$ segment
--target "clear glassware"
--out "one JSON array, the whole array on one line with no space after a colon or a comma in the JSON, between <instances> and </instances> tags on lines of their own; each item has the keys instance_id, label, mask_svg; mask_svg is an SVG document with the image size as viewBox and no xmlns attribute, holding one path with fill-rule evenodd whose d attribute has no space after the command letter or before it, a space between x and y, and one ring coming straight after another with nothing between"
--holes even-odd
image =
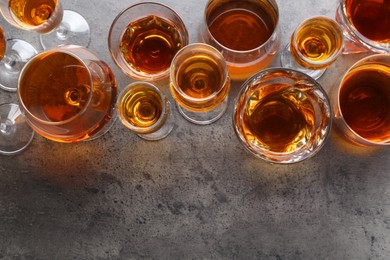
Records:
<instances>
[{"instance_id":1,"label":"clear glassware","mask_svg":"<svg viewBox=\"0 0 390 260\"><path fill-rule=\"evenodd\" d=\"M172 60L170 74L170 86L171 92L176 102L178 110L183 117L192 123L204 125L212 123L219 119L225 112L227 108L230 85L230 80L226 63L220 52L216 49L209 45L201 43L195 43L186 46L180 50Z\"/></svg>"},{"instance_id":2,"label":"clear glassware","mask_svg":"<svg viewBox=\"0 0 390 260\"><path fill-rule=\"evenodd\" d=\"M4 31L0 25L0 88L4 90L9 91L15 92L17 88L18 78L20 71L27 61L38 52L34 48L31 44L19 39L11 39L7 40Z\"/></svg>"},{"instance_id":3,"label":"clear glassware","mask_svg":"<svg viewBox=\"0 0 390 260\"><path fill-rule=\"evenodd\" d=\"M233 123L234 129L240 141L249 152L259 158L271 163L286 164L299 162L314 156L322 148L328 137L331 129L331 107L326 92L314 79L303 73L295 70L284 68L271 68L258 72L243 84L235 103L233 117Z\"/></svg>"},{"instance_id":4,"label":"clear glassware","mask_svg":"<svg viewBox=\"0 0 390 260\"><path fill-rule=\"evenodd\" d=\"M130 84L123 90L119 96L117 104L118 113L122 124L143 139L153 141L162 139L168 136L174 127L174 120L171 108L170 103L163 93L155 86L146 82L135 82Z\"/></svg>"},{"instance_id":5,"label":"clear glassware","mask_svg":"<svg viewBox=\"0 0 390 260\"><path fill-rule=\"evenodd\" d=\"M376 54L364 58L356 62L343 76L339 84L334 86L331 90L331 99L334 115L334 124L337 130L351 143L363 146L386 146L390 145L390 111L389 107L390 101L390 54Z\"/></svg>"},{"instance_id":6,"label":"clear glassware","mask_svg":"<svg viewBox=\"0 0 390 260\"><path fill-rule=\"evenodd\" d=\"M13 155L18 153L25 149L32 141L34 133L28 125L17 104L9 103L0 104L0 154L9 155ZM0 25L0 88L9 91L16 91L18 76L21 68L30 57L36 54L35 50L31 45L24 41L15 39L7 41L2 27Z\"/></svg>"},{"instance_id":7,"label":"clear glassware","mask_svg":"<svg viewBox=\"0 0 390 260\"><path fill-rule=\"evenodd\" d=\"M184 23L178 14L169 7L159 3L149 2L134 4L122 11L114 20L109 31L108 40L109 51L113 60L120 69L127 75L138 80L151 81L161 79L169 75L169 68L173 57L182 47L188 44L188 33Z\"/></svg>"},{"instance_id":8,"label":"clear glassware","mask_svg":"<svg viewBox=\"0 0 390 260\"><path fill-rule=\"evenodd\" d=\"M300 23L291 36L290 43L286 46L281 54L281 63L283 67L295 69L307 74L315 79L320 78L328 67L335 62L342 52L343 48L343 33L338 23L326 17L317 16L315 17L309 18Z\"/></svg>"},{"instance_id":9,"label":"clear glassware","mask_svg":"<svg viewBox=\"0 0 390 260\"><path fill-rule=\"evenodd\" d=\"M38 54L28 61L20 74L17 92L21 109L28 123L34 131L43 136L54 141L67 143L96 138L108 131L114 121L116 100L118 91L115 76L107 64L99 59L94 53L84 47L71 45L62 45Z\"/></svg>"},{"instance_id":10,"label":"clear glassware","mask_svg":"<svg viewBox=\"0 0 390 260\"><path fill-rule=\"evenodd\" d=\"M339 0L339 6L336 13L336 20L342 27L345 38L345 44L344 53L374 52L379 53L390 53L390 5L389 1L363 0Z\"/></svg>"},{"instance_id":11,"label":"clear glassware","mask_svg":"<svg viewBox=\"0 0 390 260\"><path fill-rule=\"evenodd\" d=\"M221 52L225 59L229 70L229 74L232 80L244 81L258 71L271 65L276 55L280 45L280 38L279 11L276 1L272 0L209 0L205 8L204 19L200 27L199 36L200 41L211 45Z\"/></svg>"},{"instance_id":12,"label":"clear glassware","mask_svg":"<svg viewBox=\"0 0 390 260\"><path fill-rule=\"evenodd\" d=\"M74 11L68 10L63 10L60 0L44 0L40 1L30 0L0 0L0 12L7 22L16 27L21 29L35 32L40 34L40 41L43 48L46 49L60 45L71 44L79 45L85 47L89 46L90 40L90 31L88 23L81 15Z\"/></svg>"}]
</instances>

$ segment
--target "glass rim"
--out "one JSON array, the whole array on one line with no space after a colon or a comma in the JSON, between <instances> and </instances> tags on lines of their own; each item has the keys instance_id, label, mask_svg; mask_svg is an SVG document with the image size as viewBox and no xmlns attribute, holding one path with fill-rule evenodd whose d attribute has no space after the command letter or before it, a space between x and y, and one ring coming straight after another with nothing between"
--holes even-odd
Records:
<instances>
[{"instance_id":1,"label":"glass rim","mask_svg":"<svg viewBox=\"0 0 390 260\"><path fill-rule=\"evenodd\" d=\"M390 53L388 54L384 53L381 53L377 54L373 54L363 58L355 62L343 75L339 81L337 93L337 105L340 116L339 118L342 122L352 134L354 134L360 141L361 142L367 143L371 145L378 146L385 146L390 145L390 138L386 141L376 142L368 139L362 136L352 129L349 124L345 121L342 110L341 111L340 101L340 97L341 87L349 73L350 73L357 68L363 66L366 61L370 59L375 59L379 57L383 57L384 56L389 58L390 60ZM390 68L390 62L387 66Z\"/></svg>"},{"instance_id":2,"label":"glass rim","mask_svg":"<svg viewBox=\"0 0 390 260\"><path fill-rule=\"evenodd\" d=\"M273 0L266 0L269 2L273 1L272 6L276 14L276 22L271 35L270 36L264 43L257 47L249 50L235 50L221 44L214 36L211 32L209 28L209 25L207 21L207 10L212 0L209 0L205 8L203 18L203 22L208 35L211 37L212 41L216 43L218 47L229 52L237 54L247 54L258 51L263 48L271 42L272 42L275 35L279 33L280 17L279 9L277 3Z\"/></svg>"},{"instance_id":3,"label":"glass rim","mask_svg":"<svg viewBox=\"0 0 390 260\"><path fill-rule=\"evenodd\" d=\"M170 82L174 89L178 93L187 100L190 100L196 102L205 102L209 101L213 99L221 93L225 88L230 78L225 58L222 55L216 48L208 44L204 43L193 43L183 47L183 48L178 51L172 60L170 68ZM211 52L210 54L215 55L219 59L218 64L222 63L223 67L223 73L224 73L223 77L224 79L217 91L206 97L200 98L194 98L184 93L177 82L176 72L173 68L176 62L180 55L184 55L183 53L194 49L197 51L198 48L204 48ZM215 60L215 57L210 57L214 60ZM207 55L209 58L210 56L208 52ZM203 54L205 52L198 52Z\"/></svg>"},{"instance_id":4,"label":"glass rim","mask_svg":"<svg viewBox=\"0 0 390 260\"><path fill-rule=\"evenodd\" d=\"M347 31L352 34L351 36L361 43L364 47L368 48L373 51L377 51L381 52L390 53L390 42L386 43L381 43L370 39L361 34L353 24L348 18L346 10L346 1L348 0L339 0L339 9L342 16L343 23L349 30ZM376 50L372 50L373 47Z\"/></svg>"},{"instance_id":5,"label":"glass rim","mask_svg":"<svg viewBox=\"0 0 390 260\"><path fill-rule=\"evenodd\" d=\"M344 45L343 32L341 26L334 20L330 18L325 16L319 15L320 16L315 16L304 19L296 28L290 38L291 39L290 43L290 47L292 41L294 48L296 47L296 43L297 35L296 30L300 30L306 26L311 22L309 21L324 19L332 24L333 28L335 28L339 33L340 39L338 39L341 43L341 44L340 48L336 51L333 52L331 56L325 60L319 62L311 60L307 58L298 51L297 50L297 55L298 53L300 59L304 60L304 62L314 66L319 66L334 62L341 53L342 53Z\"/></svg>"},{"instance_id":6,"label":"glass rim","mask_svg":"<svg viewBox=\"0 0 390 260\"><path fill-rule=\"evenodd\" d=\"M158 94L159 99L161 100L162 108L161 114L158 120L153 124L147 127L139 127L135 126L128 121L123 118L121 113L118 113L120 120L124 126L133 131L137 131L137 133L142 134L146 134L151 133L161 128L163 124L167 119L167 116L170 110L169 106L169 102L167 98L157 86L149 82L140 81L136 81L129 84L119 93L117 101L117 106L118 112L122 111L122 107L124 95L130 90L135 89L138 85L140 89L144 86ZM139 133L138 130L143 130Z\"/></svg>"},{"instance_id":7,"label":"glass rim","mask_svg":"<svg viewBox=\"0 0 390 260\"><path fill-rule=\"evenodd\" d=\"M36 121L42 124L49 125L59 125L66 124L76 119L86 112L90 103L92 102L92 98L93 94L94 86L92 78L92 74L90 70L84 60L74 53L68 50L73 48L82 49L88 51L88 49L84 47L80 46L72 45L63 45L50 49L46 50L37 54L27 61L27 62L22 69L19 75L18 81L18 85L17 89L18 97L19 102L25 112L32 118ZM51 53L64 53L71 56L79 61L88 73L90 84L90 92L88 95L88 99L85 104L85 105L78 113L71 117L65 120L59 121L48 121L40 118L36 116L32 113L30 111L25 105L21 97L21 90L20 83L26 72L30 67L35 62L37 58L47 55Z\"/></svg>"},{"instance_id":8,"label":"glass rim","mask_svg":"<svg viewBox=\"0 0 390 260\"><path fill-rule=\"evenodd\" d=\"M252 76L243 83L234 102L233 113L232 117L234 130L241 143L248 152L256 157L269 163L286 164L294 164L308 159L316 155L323 147L329 138L333 122L332 117L332 109L330 100L325 90L321 85L321 84L308 75L300 71L294 69L281 67L272 67L260 71ZM294 73L306 79L312 83L312 87L319 90L323 95L324 104L326 104L326 108L329 113L329 117L327 117L327 130L323 137L321 142L319 142L317 146L312 149L307 149L311 146L305 145L291 152L277 152L261 148L256 149L248 142L243 133L242 126L243 115L248 98L248 96L243 94L250 88L252 82L264 76L276 72ZM236 123L237 116L239 119L239 124ZM270 156L265 156L265 154L272 155ZM292 155L296 155L292 159ZM270 158L278 158L279 160ZM322 119L321 121L326 121Z\"/></svg>"},{"instance_id":9,"label":"glass rim","mask_svg":"<svg viewBox=\"0 0 390 260\"><path fill-rule=\"evenodd\" d=\"M183 47L188 45L188 41L189 36L187 28L183 20L177 11L165 4L151 1L146 2L142 2L131 5L123 9L114 19L110 26L107 39L109 52L112 59L119 69L123 71L127 75L138 80L147 80L152 81L160 79L165 77L169 75L169 71L170 67L162 71L155 73L146 73L142 71L138 71L133 68L124 58L120 51L118 55L113 51L113 32L115 27L120 19L124 14L130 10L139 6L150 6L161 7L165 9L170 11L176 17L185 31L178 30L180 35L183 41ZM153 15L152 13L150 13L141 15L139 19ZM120 39L122 38L125 31L126 31L126 27L124 27L121 34ZM121 65L118 59L120 59L125 65L125 67ZM127 26L134 20L129 20ZM164 20L172 21L163 17ZM120 45L118 41L116 45Z\"/></svg>"}]
</instances>

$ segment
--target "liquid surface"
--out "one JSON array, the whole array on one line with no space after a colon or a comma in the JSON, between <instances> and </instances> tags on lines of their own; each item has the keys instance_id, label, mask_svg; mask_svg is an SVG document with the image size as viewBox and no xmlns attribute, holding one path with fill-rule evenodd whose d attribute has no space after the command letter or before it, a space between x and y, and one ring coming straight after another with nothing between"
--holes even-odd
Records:
<instances>
[{"instance_id":1,"label":"liquid surface","mask_svg":"<svg viewBox=\"0 0 390 260\"><path fill-rule=\"evenodd\" d=\"M255 91L248 102L244 113L243 126L246 137L249 141L259 146L274 152L291 152L307 144L313 133L315 117L315 113L314 108L310 100L304 92L298 89L285 85L270 86L267 91Z\"/></svg>"},{"instance_id":2,"label":"liquid surface","mask_svg":"<svg viewBox=\"0 0 390 260\"><path fill-rule=\"evenodd\" d=\"M171 23L165 20L155 16L150 16L129 24L122 38L120 45L120 49L122 54L125 59L135 70L150 74L162 72L168 69L175 54L182 46L182 40L177 28Z\"/></svg>"},{"instance_id":3,"label":"liquid surface","mask_svg":"<svg viewBox=\"0 0 390 260\"><path fill-rule=\"evenodd\" d=\"M349 19L357 30L364 36L369 39L377 42L390 43L390 0L346 0L346 13Z\"/></svg>"},{"instance_id":4,"label":"liquid surface","mask_svg":"<svg viewBox=\"0 0 390 260\"><path fill-rule=\"evenodd\" d=\"M130 91L126 93L122 96L119 112L122 118L132 125L136 127L149 127L153 125L158 121L162 114L162 107L163 107L161 98L158 93L152 90L148 89L141 89L134 91Z\"/></svg>"},{"instance_id":5,"label":"liquid surface","mask_svg":"<svg viewBox=\"0 0 390 260\"><path fill-rule=\"evenodd\" d=\"M273 23L273 17L265 12L258 14L248 10L242 9L232 9L219 14L209 25L209 29L214 38L222 45L230 49L241 51L252 50L264 44L270 37L275 29L275 25Z\"/></svg>"},{"instance_id":6,"label":"liquid surface","mask_svg":"<svg viewBox=\"0 0 390 260\"><path fill-rule=\"evenodd\" d=\"M9 0L9 7L11 11L18 20L25 24L29 25L36 26L40 25L44 23L49 19L57 5L57 0L41 0L37 1L31 0Z\"/></svg>"},{"instance_id":7,"label":"liquid surface","mask_svg":"<svg viewBox=\"0 0 390 260\"><path fill-rule=\"evenodd\" d=\"M90 77L88 71L80 61L72 56L62 53L51 53L35 62L34 67L29 70L25 74L21 83L22 89L21 96L24 104L29 111L41 111L44 113L37 113L36 116L43 120L58 122L66 120L71 118L78 114L85 107L90 95Z\"/></svg>"},{"instance_id":8,"label":"liquid surface","mask_svg":"<svg viewBox=\"0 0 390 260\"><path fill-rule=\"evenodd\" d=\"M340 92L340 108L343 116L348 125L359 135L369 140L379 142L390 140L390 68L380 65L367 65L353 71L344 79Z\"/></svg>"},{"instance_id":9,"label":"liquid surface","mask_svg":"<svg viewBox=\"0 0 390 260\"><path fill-rule=\"evenodd\" d=\"M305 67L310 66L305 64L306 61L302 60L298 54L299 53L304 57L311 62L316 63L320 62L324 63L333 61L333 57L335 53L339 53L343 45L342 32L333 21L322 18L315 18L306 21L300 26L296 30L292 36L291 41L291 53L298 62ZM331 64L329 62L326 66Z\"/></svg>"}]
</instances>

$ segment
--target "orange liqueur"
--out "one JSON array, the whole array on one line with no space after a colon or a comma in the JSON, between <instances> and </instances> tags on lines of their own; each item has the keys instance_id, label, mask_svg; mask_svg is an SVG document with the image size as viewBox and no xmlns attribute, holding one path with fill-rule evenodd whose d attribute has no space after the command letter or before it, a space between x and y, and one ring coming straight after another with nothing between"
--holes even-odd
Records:
<instances>
[{"instance_id":1,"label":"orange liqueur","mask_svg":"<svg viewBox=\"0 0 390 260\"><path fill-rule=\"evenodd\" d=\"M202 112L211 110L219 105L226 98L230 86L226 86L226 84L230 84L229 80L225 82L224 73L219 64L210 57L203 55L196 55L186 59L180 64L178 64L177 79L177 85L179 86L180 90L186 97L185 99L182 95L178 95L177 91L172 86L172 92L176 98L177 102L182 106L191 111Z\"/></svg>"},{"instance_id":2,"label":"orange liqueur","mask_svg":"<svg viewBox=\"0 0 390 260\"><path fill-rule=\"evenodd\" d=\"M6 48L6 42L4 33L1 27L0 25L0 61L4 56Z\"/></svg>"},{"instance_id":3,"label":"orange liqueur","mask_svg":"<svg viewBox=\"0 0 390 260\"><path fill-rule=\"evenodd\" d=\"M215 9L214 13L210 15L210 21L208 21L208 26L211 33L218 42L227 48L239 51L245 51L254 49L265 43L271 36L276 26L275 19L269 11L264 7L252 5L251 3L241 3L244 5L249 5L248 8L239 8L241 7L232 8L226 11L225 5Z\"/></svg>"},{"instance_id":4,"label":"orange liqueur","mask_svg":"<svg viewBox=\"0 0 390 260\"><path fill-rule=\"evenodd\" d=\"M359 32L364 36L369 39L377 42L390 43L390 0L346 0L346 11L348 18Z\"/></svg>"},{"instance_id":5,"label":"orange liqueur","mask_svg":"<svg viewBox=\"0 0 390 260\"><path fill-rule=\"evenodd\" d=\"M125 93L121 100L119 112L123 118L127 121L132 125L136 127L149 127L153 125L158 121L162 114L163 106L162 101L158 93L152 90L148 89L141 89Z\"/></svg>"},{"instance_id":6,"label":"orange liqueur","mask_svg":"<svg viewBox=\"0 0 390 260\"><path fill-rule=\"evenodd\" d=\"M18 20L25 24L33 26L37 26L42 24L46 22L50 17L54 11L58 3L58 0L41 0L37 1L31 0L9 0L9 7L12 12Z\"/></svg>"},{"instance_id":7,"label":"orange liqueur","mask_svg":"<svg viewBox=\"0 0 390 260\"><path fill-rule=\"evenodd\" d=\"M314 123L316 114L313 106L309 98L306 93L296 88L292 88L288 85L283 85L271 86L264 88L268 90L255 91L248 102L248 107L246 108L243 120L243 125L247 140L274 152L291 152L303 146L308 143L314 128Z\"/></svg>"},{"instance_id":8,"label":"orange liqueur","mask_svg":"<svg viewBox=\"0 0 390 260\"><path fill-rule=\"evenodd\" d=\"M346 122L350 127L354 131L359 135L369 140L377 142L383 142L390 139L390 68L384 65L370 64L354 69L343 81L339 99L341 112Z\"/></svg>"},{"instance_id":9,"label":"orange liqueur","mask_svg":"<svg viewBox=\"0 0 390 260\"><path fill-rule=\"evenodd\" d=\"M168 69L173 58L176 53L182 46L182 40L176 27L170 22L155 16L150 16L136 21L129 24L123 35L120 45L120 49L124 58L135 70L146 73L153 73L151 74L162 72Z\"/></svg>"}]
</instances>

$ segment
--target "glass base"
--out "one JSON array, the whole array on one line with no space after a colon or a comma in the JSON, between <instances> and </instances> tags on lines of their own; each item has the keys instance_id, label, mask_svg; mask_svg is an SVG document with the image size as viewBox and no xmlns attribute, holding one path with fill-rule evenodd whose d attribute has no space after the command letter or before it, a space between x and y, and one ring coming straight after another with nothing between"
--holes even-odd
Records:
<instances>
[{"instance_id":1,"label":"glass base","mask_svg":"<svg viewBox=\"0 0 390 260\"><path fill-rule=\"evenodd\" d=\"M1 104L0 107L0 154L9 155L13 155L18 153L24 150L31 142L34 136L34 131L30 128L20 110L17 104L8 103L6 104Z\"/></svg>"},{"instance_id":2,"label":"glass base","mask_svg":"<svg viewBox=\"0 0 390 260\"><path fill-rule=\"evenodd\" d=\"M205 125L210 124L216 121L220 118L221 118L225 111L226 111L228 102L228 98L226 98L219 106L210 111L204 112L196 112L190 111L182 107L177 103L176 102L178 110L183 117L192 123L201 125Z\"/></svg>"},{"instance_id":3,"label":"glass base","mask_svg":"<svg viewBox=\"0 0 390 260\"><path fill-rule=\"evenodd\" d=\"M22 40L16 39L7 40L6 47L6 52L3 59L0 62L0 88L4 90L14 92L17 90L19 74L21 70L28 60L32 57L38 53L33 46L27 42Z\"/></svg>"},{"instance_id":4,"label":"glass base","mask_svg":"<svg viewBox=\"0 0 390 260\"><path fill-rule=\"evenodd\" d=\"M141 138L150 141L157 141L163 139L169 135L173 129L175 124L174 123L174 118L172 113L171 111L167 119L167 120L162 127L158 130L152 133L146 134L136 134Z\"/></svg>"},{"instance_id":5,"label":"glass base","mask_svg":"<svg viewBox=\"0 0 390 260\"><path fill-rule=\"evenodd\" d=\"M91 38L90 35L90 28L88 23L85 18L76 12L69 10L64 10L63 18L60 25L53 31L47 34L40 34L40 42L43 48L47 49L58 46L71 44L85 47L89 46Z\"/></svg>"},{"instance_id":6,"label":"glass base","mask_svg":"<svg viewBox=\"0 0 390 260\"><path fill-rule=\"evenodd\" d=\"M302 67L301 65L297 63L291 53L290 49L290 45L288 44L284 49L282 53L281 54L281 63L282 67L292 69L299 71L308 75L314 79L318 79L323 75L326 70L326 69L313 70Z\"/></svg>"}]
</instances>

